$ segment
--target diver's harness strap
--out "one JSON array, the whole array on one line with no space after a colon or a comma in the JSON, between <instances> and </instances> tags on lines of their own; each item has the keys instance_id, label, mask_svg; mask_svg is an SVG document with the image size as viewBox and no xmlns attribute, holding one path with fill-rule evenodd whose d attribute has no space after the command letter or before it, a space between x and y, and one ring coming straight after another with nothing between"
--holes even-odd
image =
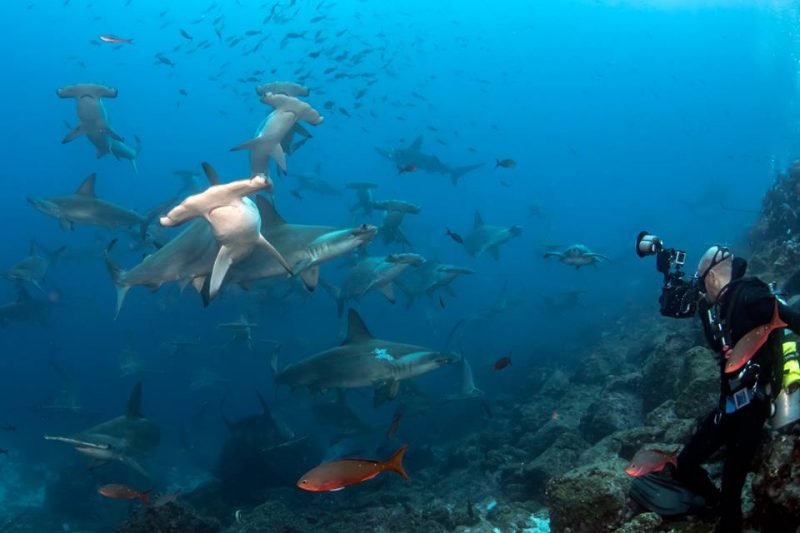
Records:
<instances>
[{"instance_id":1,"label":"diver's harness strap","mask_svg":"<svg viewBox=\"0 0 800 533\"><path fill-rule=\"evenodd\" d=\"M756 398L762 400L767 398L767 394L758 385L760 366L752 361L748 361L735 377L728 377L724 371L725 359L724 354L729 345L729 334L728 327L736 299L743 285L744 277L729 284L727 288L730 292L727 296L729 303L723 322L715 319L718 314L718 301L715 307L717 312L708 311L712 326L712 331L717 338L722 348L722 352L720 364L723 382L727 381L728 388L733 392L729 395L720 393L719 407L714 419L718 425L721 420L723 414L732 414L750 404Z\"/></svg>"}]
</instances>

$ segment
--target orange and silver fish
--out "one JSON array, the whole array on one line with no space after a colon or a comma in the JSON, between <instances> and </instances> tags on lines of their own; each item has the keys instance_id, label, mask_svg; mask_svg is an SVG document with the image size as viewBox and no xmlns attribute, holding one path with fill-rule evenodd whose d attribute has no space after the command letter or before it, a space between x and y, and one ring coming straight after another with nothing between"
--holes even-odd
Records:
<instances>
[{"instance_id":1,"label":"orange and silver fish","mask_svg":"<svg viewBox=\"0 0 800 533\"><path fill-rule=\"evenodd\" d=\"M110 34L100 34L99 39L103 42L117 44L133 44L133 39L128 39L117 36Z\"/></svg>"},{"instance_id":2,"label":"orange and silver fish","mask_svg":"<svg viewBox=\"0 0 800 533\"><path fill-rule=\"evenodd\" d=\"M779 317L779 306L777 298L774 303L774 309L771 321L767 323L752 329L739 340L734 347L725 354L727 361L725 365L725 373L731 373L737 371L747 363L764 344L773 330L787 327L787 324Z\"/></svg>"},{"instance_id":3,"label":"orange and silver fish","mask_svg":"<svg viewBox=\"0 0 800 533\"><path fill-rule=\"evenodd\" d=\"M150 490L144 491L137 491L123 484L109 484L103 486L98 489L98 493L105 497L114 499L129 500L140 499L145 505L149 505Z\"/></svg>"},{"instance_id":4,"label":"orange and silver fish","mask_svg":"<svg viewBox=\"0 0 800 533\"><path fill-rule=\"evenodd\" d=\"M677 466L677 458L678 450L671 452L667 452L656 449L642 449L637 452L625 470L628 475L635 477L639 477L654 472L659 472L664 469L667 464L672 464Z\"/></svg>"},{"instance_id":5,"label":"orange and silver fish","mask_svg":"<svg viewBox=\"0 0 800 533\"><path fill-rule=\"evenodd\" d=\"M395 472L407 480L410 479L401 463L408 446L403 445L387 461L380 461L368 459L344 459L321 465L304 474L297 483L297 487L307 491L316 492L338 491L348 486L370 480L385 471Z\"/></svg>"}]
</instances>

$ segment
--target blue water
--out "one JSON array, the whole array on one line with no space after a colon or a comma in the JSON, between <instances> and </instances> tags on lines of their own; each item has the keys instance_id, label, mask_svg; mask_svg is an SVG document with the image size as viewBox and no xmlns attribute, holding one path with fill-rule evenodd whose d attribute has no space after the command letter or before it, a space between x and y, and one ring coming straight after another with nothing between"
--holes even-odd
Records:
<instances>
[{"instance_id":1,"label":"blue water","mask_svg":"<svg viewBox=\"0 0 800 533\"><path fill-rule=\"evenodd\" d=\"M262 69L258 83L295 79L300 68L312 93L306 99L327 117L312 139L289 160L290 173L318 175L343 191L341 197L292 196L293 178L273 175L277 208L289 222L352 226L350 181L377 182L376 199L402 199L422 206L421 215L407 217L403 225L416 253L476 270L452 284L458 296L420 300L411 310L371 293L356 306L376 336L440 348L457 320L486 311L503 297L522 300L511 311L468 328L459 340L488 399L520 391L529 365L571 365L626 313L655 312L659 277L632 253L636 232L648 228L689 253L692 265L708 244L740 244L775 173L789 164L798 147L798 9L791 2L719 1L419 2L312 1L280 2L291 21L261 25L273 2L222 1L198 22L211 3L93 0L35 1L0 4L0 46L5 50L0 91L5 126L0 130L3 193L0 197L3 269L25 256L32 238L47 248L101 246L119 234L89 227L66 231L27 204L25 196L70 194L89 173L96 172L98 196L142 212L172 196L181 183L171 172L211 161L226 181L248 177L248 155L228 149L247 140L270 109L257 101L253 82L236 81ZM61 383L47 363L54 359L69 374L93 423L120 412L137 377L120 377L119 354L128 347L158 373L145 374L144 411L160 423L164 436L156 459L164 488L204 477L226 433L218 418L218 403L233 418L255 411L254 390L275 395L264 349L249 353L215 326L246 313L258 324L256 338L281 341L281 367L338 343L344 330L333 301L321 290L304 302L278 310L235 288L205 310L191 287L181 293L173 283L156 293L133 287L119 318L114 320L115 291L100 257L70 257L57 263L47 277L47 289L59 296L48 326L14 323L0 332L0 423L16 424L17 433L0 433L0 447L11 451L0 463L23 477L9 493L0 492L0 508L10 512L76 457L70 448L41 440L42 433L75 433L87 424L42 418L32 409L56 395ZM129 141L136 134L144 143L137 169L108 155L98 160L85 137L61 146L66 122L75 125L75 101L56 98L56 88L85 81L118 87L118 98L104 100L111 125ZM453 186L448 177L424 172L399 174L374 148L406 146L423 134L423 149L452 166L486 163ZM477 208L488 224L523 226L522 236L503 246L500 260L470 257L443 234L446 226L466 236ZM610 257L610 262L578 270L541 258L548 246L562 247L579 242ZM205 459L191 463L177 451L177 429L206 404L214 405L199 435ZM301 403L283 389L275 409L305 432L318 430ZM171 360L162 344L174 338L199 339L208 349L197 359ZM540 297L585 289L581 307L550 317ZM221 376L226 382L197 392L190 384L199 368ZM428 386L441 390L455 387L455 371L445 369L425 378ZM235 48L217 40L211 20L224 14L223 37L245 37ZM376 73L372 87L361 77L336 79L322 72L332 65L349 74ZM511 351L517 372L493 373L491 363ZM143 253L115 250L115 259L125 267L134 266ZM332 57L370 49L361 64L337 63ZM132 46L96 42L103 32L134 39ZM406 438L443 440L411 422ZM383 424L392 411L373 412L363 397L362 414ZM334 264L323 267L323 277L340 281L345 270ZM368 248L374 256L399 250L377 240ZM3 303L14 300L14 284L0 286ZM516 169L494 168L495 159L516 159ZM286 32L308 32L279 49ZM154 63L158 52L170 57L175 67ZM257 53L242 55L266 34L268 38ZM528 217L533 204L541 206L544 218ZM320 45L311 41L317 29L329 39ZM355 92L368 88L357 109ZM178 33L181 27L194 37L190 43ZM243 36L256 28L264 35Z\"/></svg>"}]
</instances>

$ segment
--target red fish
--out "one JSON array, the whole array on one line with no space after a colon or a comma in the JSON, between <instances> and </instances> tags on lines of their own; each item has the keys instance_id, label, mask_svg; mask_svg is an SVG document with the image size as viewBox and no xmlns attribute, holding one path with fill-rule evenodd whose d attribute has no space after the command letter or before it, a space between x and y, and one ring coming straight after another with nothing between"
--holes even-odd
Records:
<instances>
[{"instance_id":1,"label":"red fish","mask_svg":"<svg viewBox=\"0 0 800 533\"><path fill-rule=\"evenodd\" d=\"M445 235L450 237L453 241L459 244L463 244L464 242L463 238L457 233L456 233L452 231L448 228L446 228L446 232Z\"/></svg>"},{"instance_id":2,"label":"red fish","mask_svg":"<svg viewBox=\"0 0 800 533\"><path fill-rule=\"evenodd\" d=\"M501 370L511 365L511 356L509 355L499 358L493 365L494 370L497 371Z\"/></svg>"},{"instance_id":3,"label":"red fish","mask_svg":"<svg viewBox=\"0 0 800 533\"><path fill-rule=\"evenodd\" d=\"M370 480L385 471L395 472L407 480L410 479L401 463L408 446L403 445L387 461L379 461L368 459L344 459L320 465L303 475L297 483L297 487L307 491L316 492L338 491L348 486Z\"/></svg>"},{"instance_id":4,"label":"red fish","mask_svg":"<svg viewBox=\"0 0 800 533\"><path fill-rule=\"evenodd\" d=\"M667 464L672 464L677 466L677 461L678 449L672 452L668 452L656 449L642 449L637 452L629 465L625 468L625 472L632 477L639 477L654 472L659 472L664 469Z\"/></svg>"},{"instance_id":5,"label":"red fish","mask_svg":"<svg viewBox=\"0 0 800 533\"><path fill-rule=\"evenodd\" d=\"M393 418L387 431L387 439L392 439L394 438L399 427L400 423L403 418L404 414L402 408L398 408Z\"/></svg>"},{"instance_id":6,"label":"red fish","mask_svg":"<svg viewBox=\"0 0 800 533\"><path fill-rule=\"evenodd\" d=\"M149 505L150 500L149 498L151 490L140 492L122 484L109 484L103 486L98 489L98 493L107 498L126 500L140 499L145 505Z\"/></svg>"},{"instance_id":7,"label":"red fish","mask_svg":"<svg viewBox=\"0 0 800 533\"><path fill-rule=\"evenodd\" d=\"M774 303L774 309L771 321L755 328L751 330L742 337L731 350L728 350L725 355L727 360L725 367L725 372L729 374L738 370L747 363L764 344L773 330L787 327L786 323L782 321L779 315L779 307L777 298Z\"/></svg>"},{"instance_id":8,"label":"red fish","mask_svg":"<svg viewBox=\"0 0 800 533\"><path fill-rule=\"evenodd\" d=\"M413 163L408 163L410 164L402 165L398 165L398 173L401 174L403 173L414 172L418 170L418 167Z\"/></svg>"},{"instance_id":9,"label":"red fish","mask_svg":"<svg viewBox=\"0 0 800 533\"><path fill-rule=\"evenodd\" d=\"M133 39L128 39L117 36L110 34L103 34L99 36L100 40L107 43L122 44L133 44Z\"/></svg>"}]
</instances>

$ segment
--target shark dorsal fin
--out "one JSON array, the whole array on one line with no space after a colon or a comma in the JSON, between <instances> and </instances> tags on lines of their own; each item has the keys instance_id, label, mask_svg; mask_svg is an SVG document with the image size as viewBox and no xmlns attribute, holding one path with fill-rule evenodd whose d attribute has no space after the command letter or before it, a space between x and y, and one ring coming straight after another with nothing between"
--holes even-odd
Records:
<instances>
[{"instance_id":1,"label":"shark dorsal fin","mask_svg":"<svg viewBox=\"0 0 800 533\"><path fill-rule=\"evenodd\" d=\"M135 419L144 417L141 413L142 389L142 383L140 380L134 387L130 395L125 414L125 417Z\"/></svg>"},{"instance_id":2,"label":"shark dorsal fin","mask_svg":"<svg viewBox=\"0 0 800 533\"><path fill-rule=\"evenodd\" d=\"M423 136L418 136L410 146L409 146L408 150L418 151L420 150L423 140Z\"/></svg>"},{"instance_id":3,"label":"shark dorsal fin","mask_svg":"<svg viewBox=\"0 0 800 533\"><path fill-rule=\"evenodd\" d=\"M77 190L75 194L94 197L96 196L95 191L96 173L92 173L83 181Z\"/></svg>"},{"instance_id":4,"label":"shark dorsal fin","mask_svg":"<svg viewBox=\"0 0 800 533\"><path fill-rule=\"evenodd\" d=\"M206 162L202 162L201 165L206 176L209 182L212 186L221 184L218 173L212 165Z\"/></svg>"},{"instance_id":5,"label":"shark dorsal fin","mask_svg":"<svg viewBox=\"0 0 800 533\"><path fill-rule=\"evenodd\" d=\"M357 311L351 308L348 313L348 325L347 336L343 344L352 344L369 340L373 338Z\"/></svg>"},{"instance_id":6,"label":"shark dorsal fin","mask_svg":"<svg viewBox=\"0 0 800 533\"><path fill-rule=\"evenodd\" d=\"M478 228L484 226L484 222L478 210L475 211L475 212L473 229Z\"/></svg>"},{"instance_id":7,"label":"shark dorsal fin","mask_svg":"<svg viewBox=\"0 0 800 533\"><path fill-rule=\"evenodd\" d=\"M256 196L256 203L262 222L262 226L268 227L286 224L286 221L278 213L273 203L266 198L260 195Z\"/></svg>"}]
</instances>

